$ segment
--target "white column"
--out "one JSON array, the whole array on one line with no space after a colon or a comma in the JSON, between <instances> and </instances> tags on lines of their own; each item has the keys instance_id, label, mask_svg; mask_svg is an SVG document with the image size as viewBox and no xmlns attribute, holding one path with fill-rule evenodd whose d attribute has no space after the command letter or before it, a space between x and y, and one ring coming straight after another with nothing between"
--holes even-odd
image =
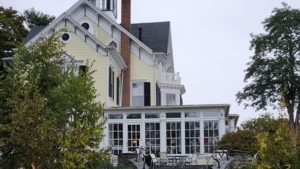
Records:
<instances>
[{"instance_id":1,"label":"white column","mask_svg":"<svg viewBox=\"0 0 300 169\"><path fill-rule=\"evenodd\" d=\"M166 105L166 92L161 90L161 105L164 106Z\"/></svg>"},{"instance_id":2,"label":"white column","mask_svg":"<svg viewBox=\"0 0 300 169\"><path fill-rule=\"evenodd\" d=\"M225 118L221 117L219 120L219 141L225 133Z\"/></svg>"},{"instance_id":3,"label":"white column","mask_svg":"<svg viewBox=\"0 0 300 169\"><path fill-rule=\"evenodd\" d=\"M204 153L204 121L202 120L200 120L200 153ZM202 116L202 113L201 114Z\"/></svg>"},{"instance_id":4,"label":"white column","mask_svg":"<svg viewBox=\"0 0 300 169\"><path fill-rule=\"evenodd\" d=\"M234 122L235 124L234 117L233 119L229 119L229 125L230 129L229 127L231 133L232 132L236 129L235 128Z\"/></svg>"},{"instance_id":5,"label":"white column","mask_svg":"<svg viewBox=\"0 0 300 169\"><path fill-rule=\"evenodd\" d=\"M123 140L124 138L123 143L123 153L127 153L128 151L128 134L127 136L128 130L127 123L123 123Z\"/></svg>"},{"instance_id":6,"label":"white column","mask_svg":"<svg viewBox=\"0 0 300 169\"><path fill-rule=\"evenodd\" d=\"M109 137L108 133L108 129L109 127L107 122L106 122L104 131L104 135L105 135L102 141L101 142L100 147L103 148L109 146L108 143L108 137Z\"/></svg>"},{"instance_id":7,"label":"white column","mask_svg":"<svg viewBox=\"0 0 300 169\"><path fill-rule=\"evenodd\" d=\"M180 105L180 93L178 92L176 92L175 97L175 103L176 101L175 105Z\"/></svg>"},{"instance_id":8,"label":"white column","mask_svg":"<svg viewBox=\"0 0 300 169\"><path fill-rule=\"evenodd\" d=\"M140 145L138 146L142 147L145 147L145 122L142 122L140 128Z\"/></svg>"},{"instance_id":9,"label":"white column","mask_svg":"<svg viewBox=\"0 0 300 169\"><path fill-rule=\"evenodd\" d=\"M161 114L160 129L160 151L163 152L167 152L166 145L166 117L165 117L166 115L163 111Z\"/></svg>"},{"instance_id":10,"label":"white column","mask_svg":"<svg viewBox=\"0 0 300 169\"><path fill-rule=\"evenodd\" d=\"M185 154L185 144L186 146L185 141L185 123L183 120L181 123L181 154Z\"/></svg>"}]
</instances>

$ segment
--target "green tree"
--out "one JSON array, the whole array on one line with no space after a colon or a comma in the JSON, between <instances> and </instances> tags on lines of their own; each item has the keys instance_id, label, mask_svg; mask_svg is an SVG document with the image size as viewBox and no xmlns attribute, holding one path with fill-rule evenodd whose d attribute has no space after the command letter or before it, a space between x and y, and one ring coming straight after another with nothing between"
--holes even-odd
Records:
<instances>
[{"instance_id":1,"label":"green tree","mask_svg":"<svg viewBox=\"0 0 300 169\"><path fill-rule=\"evenodd\" d=\"M289 168L298 168L300 167L297 161L299 161L297 148L296 150L294 146L293 147L291 136L290 138L289 122L288 124L286 120L278 120L278 128L275 133L262 132L257 135L258 144L259 148L259 160L257 164L253 164L258 168L270 168L274 169Z\"/></svg>"},{"instance_id":2,"label":"green tree","mask_svg":"<svg viewBox=\"0 0 300 169\"><path fill-rule=\"evenodd\" d=\"M25 28L23 24L24 20L26 19L22 16L18 15L18 11L17 11L10 7L11 8L5 8L2 6L0 6L0 67L2 67L2 60L1 58L5 57L9 57L13 55L11 51L14 47L15 48L22 43L28 32Z\"/></svg>"},{"instance_id":3,"label":"green tree","mask_svg":"<svg viewBox=\"0 0 300 169\"><path fill-rule=\"evenodd\" d=\"M251 130L241 130L239 129L235 132L230 132L225 134L219 142L217 142L217 148L219 145L223 145L222 147L223 149L232 150L240 150L247 151L250 153L248 154L254 155L258 150L257 140L256 137L257 133Z\"/></svg>"},{"instance_id":4,"label":"green tree","mask_svg":"<svg viewBox=\"0 0 300 169\"><path fill-rule=\"evenodd\" d=\"M101 165L108 163L110 158L110 149L106 148L102 150L99 146L103 136L103 129L105 121L101 120L102 116L102 104L96 101L96 90L94 86L92 65L87 61L85 72L79 71L75 63L68 64L64 72L61 67L65 67L65 58L62 57L65 52L63 49L64 45L59 39L60 33L58 32L49 37L42 43L35 43L28 47L20 47L14 57L11 65L6 67L5 66L6 76L0 85L4 90L4 96L0 101L0 132L4 134L0 139L0 150L3 154L0 160L0 165L9 168L29 167L42 168L101 168Z\"/></svg>"},{"instance_id":5,"label":"green tree","mask_svg":"<svg viewBox=\"0 0 300 169\"><path fill-rule=\"evenodd\" d=\"M300 85L299 87L300 78L299 74L300 62L299 58L300 54L300 13L299 9L293 9L285 3L283 3L283 8L275 8L272 15L264 20L262 23L265 29L266 33L257 35L251 35L252 37L250 49L254 49L254 55L250 57L251 61L247 63L248 67L246 70L245 81L251 80L251 83L247 84L242 90L236 94L238 104L244 103L245 107L251 106L257 110L266 109L266 107L270 105L276 108L278 104L287 110L289 118L290 129L297 134L299 122L300 106L299 102L300 92Z\"/></svg>"},{"instance_id":6,"label":"green tree","mask_svg":"<svg viewBox=\"0 0 300 169\"><path fill-rule=\"evenodd\" d=\"M264 114L260 114L258 118L251 118L247 120L242 122L240 128L243 130L251 130L257 132L262 132L275 133L278 128L278 119L277 119L273 116L274 115L270 113L266 113Z\"/></svg>"},{"instance_id":7,"label":"green tree","mask_svg":"<svg viewBox=\"0 0 300 169\"><path fill-rule=\"evenodd\" d=\"M39 11L37 11L33 8L29 9L28 9L23 12L24 17L26 18L25 22L29 28L31 28L35 26L46 26L50 24L55 18L55 16L51 16L47 14L45 14Z\"/></svg>"},{"instance_id":8,"label":"green tree","mask_svg":"<svg viewBox=\"0 0 300 169\"><path fill-rule=\"evenodd\" d=\"M247 120L241 124L241 128L245 130L242 131L248 131L257 132L257 136L255 137L256 141L255 142L259 155L259 159L257 163L251 164L255 168L300 168L299 157L299 144L295 144L294 143L295 140L298 143L299 143L299 139L294 139L291 135L292 131L289 129L289 125L288 116L284 114L280 114L279 118L275 118L270 112L265 114L261 114L258 118L254 118Z\"/></svg>"}]
</instances>

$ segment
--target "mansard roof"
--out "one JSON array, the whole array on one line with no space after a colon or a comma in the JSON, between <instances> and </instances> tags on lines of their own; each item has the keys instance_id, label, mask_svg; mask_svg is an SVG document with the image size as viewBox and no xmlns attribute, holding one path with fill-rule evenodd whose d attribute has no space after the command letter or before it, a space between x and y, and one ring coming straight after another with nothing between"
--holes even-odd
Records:
<instances>
[{"instance_id":1,"label":"mansard roof","mask_svg":"<svg viewBox=\"0 0 300 169\"><path fill-rule=\"evenodd\" d=\"M36 26L32 28L31 29L27 35L25 39L25 43L27 43L29 41L36 35L43 30L46 26Z\"/></svg>"},{"instance_id":2,"label":"mansard roof","mask_svg":"<svg viewBox=\"0 0 300 169\"><path fill-rule=\"evenodd\" d=\"M139 28L141 28L141 34L142 36L140 40L151 49L154 51L152 52L162 52L166 54L167 56L168 42L169 38L170 22L155 22L151 23L139 23L131 24L131 33L136 37L139 39Z\"/></svg>"},{"instance_id":3,"label":"mansard roof","mask_svg":"<svg viewBox=\"0 0 300 169\"><path fill-rule=\"evenodd\" d=\"M153 22L151 23L139 23L131 24L131 33L137 38L139 38L139 28L142 28L142 42L155 52L162 52L166 54L167 54L168 44L169 33L170 27L170 22ZM32 28L25 39L25 44L29 41L46 27L47 26L37 26Z\"/></svg>"}]
</instances>

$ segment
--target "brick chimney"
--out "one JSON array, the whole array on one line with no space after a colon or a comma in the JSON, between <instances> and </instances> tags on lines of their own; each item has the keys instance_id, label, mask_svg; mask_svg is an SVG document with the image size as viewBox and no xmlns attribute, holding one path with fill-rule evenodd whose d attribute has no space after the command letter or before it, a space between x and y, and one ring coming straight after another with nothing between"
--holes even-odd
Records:
<instances>
[{"instance_id":1,"label":"brick chimney","mask_svg":"<svg viewBox=\"0 0 300 169\"><path fill-rule=\"evenodd\" d=\"M123 81L122 100L122 107L129 107L131 98L130 97L130 91L131 87L130 82L130 56L131 50L130 39L127 35L122 32L121 35L121 55L124 61L127 66L127 68L124 72ZM130 32L131 30L131 0L122 0L121 11L121 25Z\"/></svg>"}]
</instances>

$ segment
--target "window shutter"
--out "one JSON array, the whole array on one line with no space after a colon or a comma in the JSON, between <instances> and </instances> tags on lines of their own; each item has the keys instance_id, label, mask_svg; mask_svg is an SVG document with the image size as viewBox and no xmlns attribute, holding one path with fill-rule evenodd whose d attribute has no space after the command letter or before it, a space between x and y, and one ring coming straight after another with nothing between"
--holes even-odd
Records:
<instances>
[{"instance_id":1,"label":"window shutter","mask_svg":"<svg viewBox=\"0 0 300 169\"><path fill-rule=\"evenodd\" d=\"M111 1L109 0L107 0L107 6L106 10L111 10Z\"/></svg>"},{"instance_id":2,"label":"window shutter","mask_svg":"<svg viewBox=\"0 0 300 169\"><path fill-rule=\"evenodd\" d=\"M151 92L150 94L151 90L150 92L151 89L150 82L144 82L144 106L150 106L151 104Z\"/></svg>"},{"instance_id":3,"label":"window shutter","mask_svg":"<svg viewBox=\"0 0 300 169\"><path fill-rule=\"evenodd\" d=\"M161 106L161 92L159 86L158 88L158 83L156 83L156 106Z\"/></svg>"},{"instance_id":4,"label":"window shutter","mask_svg":"<svg viewBox=\"0 0 300 169\"><path fill-rule=\"evenodd\" d=\"M111 83L111 77L112 79L111 74L111 70L112 72L111 67L109 67L109 77L108 81L109 91L109 97L112 97L111 94L112 89L111 86L112 88Z\"/></svg>"},{"instance_id":5,"label":"window shutter","mask_svg":"<svg viewBox=\"0 0 300 169\"><path fill-rule=\"evenodd\" d=\"M117 77L117 86L116 95L117 93L116 100L116 104L119 105L120 93L119 79L119 77Z\"/></svg>"}]
</instances>

